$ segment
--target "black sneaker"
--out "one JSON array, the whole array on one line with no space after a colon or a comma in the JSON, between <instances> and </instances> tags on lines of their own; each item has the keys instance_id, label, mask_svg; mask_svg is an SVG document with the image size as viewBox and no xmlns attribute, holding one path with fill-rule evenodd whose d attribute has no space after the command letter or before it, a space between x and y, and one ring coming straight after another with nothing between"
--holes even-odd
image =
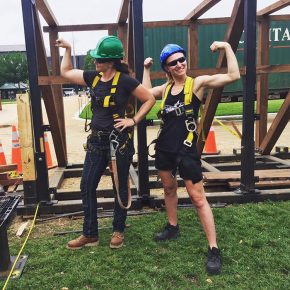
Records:
<instances>
[{"instance_id":1,"label":"black sneaker","mask_svg":"<svg viewBox=\"0 0 290 290\"><path fill-rule=\"evenodd\" d=\"M163 231L156 234L155 237L155 241L162 241L174 239L178 238L180 236L179 227L178 225L174 226L167 223Z\"/></svg>"},{"instance_id":2,"label":"black sneaker","mask_svg":"<svg viewBox=\"0 0 290 290\"><path fill-rule=\"evenodd\" d=\"M214 246L211 250L209 246L208 251L208 255L206 267L207 271L209 275L215 275L220 273L221 269L221 257L220 250Z\"/></svg>"}]
</instances>

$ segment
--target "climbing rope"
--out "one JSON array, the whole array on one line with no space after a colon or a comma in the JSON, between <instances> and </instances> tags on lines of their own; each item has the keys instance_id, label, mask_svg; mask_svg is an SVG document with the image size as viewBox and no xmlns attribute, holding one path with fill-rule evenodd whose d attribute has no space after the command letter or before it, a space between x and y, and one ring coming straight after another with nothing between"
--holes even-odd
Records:
<instances>
[{"instance_id":1,"label":"climbing rope","mask_svg":"<svg viewBox=\"0 0 290 290\"><path fill-rule=\"evenodd\" d=\"M26 238L15 260L9 274L3 287L2 290L5 290L8 284L15 267L22 252L25 246L32 231L32 230L34 227L37 215L39 207L39 203L36 208L36 210L34 216L33 221L31 225L30 229Z\"/></svg>"}]
</instances>

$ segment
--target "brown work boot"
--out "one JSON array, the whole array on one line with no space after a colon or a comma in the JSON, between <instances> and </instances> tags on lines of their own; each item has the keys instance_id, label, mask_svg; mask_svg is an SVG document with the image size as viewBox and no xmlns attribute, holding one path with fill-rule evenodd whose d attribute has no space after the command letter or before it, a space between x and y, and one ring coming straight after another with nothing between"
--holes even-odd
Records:
<instances>
[{"instance_id":1,"label":"brown work boot","mask_svg":"<svg viewBox=\"0 0 290 290\"><path fill-rule=\"evenodd\" d=\"M120 232L114 232L112 235L112 236L110 244L110 248L114 249L121 248L124 244L124 234Z\"/></svg>"},{"instance_id":2,"label":"brown work boot","mask_svg":"<svg viewBox=\"0 0 290 290\"><path fill-rule=\"evenodd\" d=\"M67 247L68 249L77 250L75 249L80 249L85 246L86 247L93 246L97 246L99 243L99 241L97 237L86 237L83 235L82 235L77 238L68 242Z\"/></svg>"}]
</instances>

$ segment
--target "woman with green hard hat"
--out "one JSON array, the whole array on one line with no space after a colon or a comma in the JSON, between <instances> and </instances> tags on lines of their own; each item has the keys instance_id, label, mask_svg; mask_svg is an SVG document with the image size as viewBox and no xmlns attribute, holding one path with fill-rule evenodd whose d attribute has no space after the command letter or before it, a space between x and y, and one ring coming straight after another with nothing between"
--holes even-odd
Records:
<instances>
[{"instance_id":1,"label":"woman with green hard hat","mask_svg":"<svg viewBox=\"0 0 290 290\"><path fill-rule=\"evenodd\" d=\"M74 69L71 60L71 45L63 39L58 39L55 45L66 49L61 64L61 75L73 83L89 87L91 96L91 107L93 115L90 125L91 132L87 141L87 150L80 184L84 213L83 234L77 238L68 242L67 249L79 249L85 246L97 246L99 242L97 212L96 189L101 178L111 159L113 165L113 156L115 166L113 171L117 176L115 186L118 195L115 199L113 226L113 232L110 243L110 248L118 248L123 247L125 223L127 215L127 207L122 205L128 204L128 183L129 169L134 153L132 134L133 127L145 117L155 103L155 98L139 81L129 76L128 66L122 60L124 56L124 50L121 42L116 36L105 36L99 40L95 49L91 50L90 54L94 61L96 67L95 71L85 71L78 69ZM143 104L133 118L126 118L125 113L128 100L132 94Z\"/></svg>"}]
</instances>

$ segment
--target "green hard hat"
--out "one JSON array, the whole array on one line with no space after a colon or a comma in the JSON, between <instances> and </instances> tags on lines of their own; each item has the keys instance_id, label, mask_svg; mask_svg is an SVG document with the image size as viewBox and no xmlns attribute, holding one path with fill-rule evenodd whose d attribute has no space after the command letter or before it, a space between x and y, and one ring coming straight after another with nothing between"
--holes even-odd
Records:
<instances>
[{"instance_id":1,"label":"green hard hat","mask_svg":"<svg viewBox=\"0 0 290 290\"><path fill-rule=\"evenodd\" d=\"M117 37L113 36L105 36L100 39L96 46L96 48L90 51L90 55L94 58L103 58L120 59L124 57L124 49L121 41Z\"/></svg>"}]
</instances>

